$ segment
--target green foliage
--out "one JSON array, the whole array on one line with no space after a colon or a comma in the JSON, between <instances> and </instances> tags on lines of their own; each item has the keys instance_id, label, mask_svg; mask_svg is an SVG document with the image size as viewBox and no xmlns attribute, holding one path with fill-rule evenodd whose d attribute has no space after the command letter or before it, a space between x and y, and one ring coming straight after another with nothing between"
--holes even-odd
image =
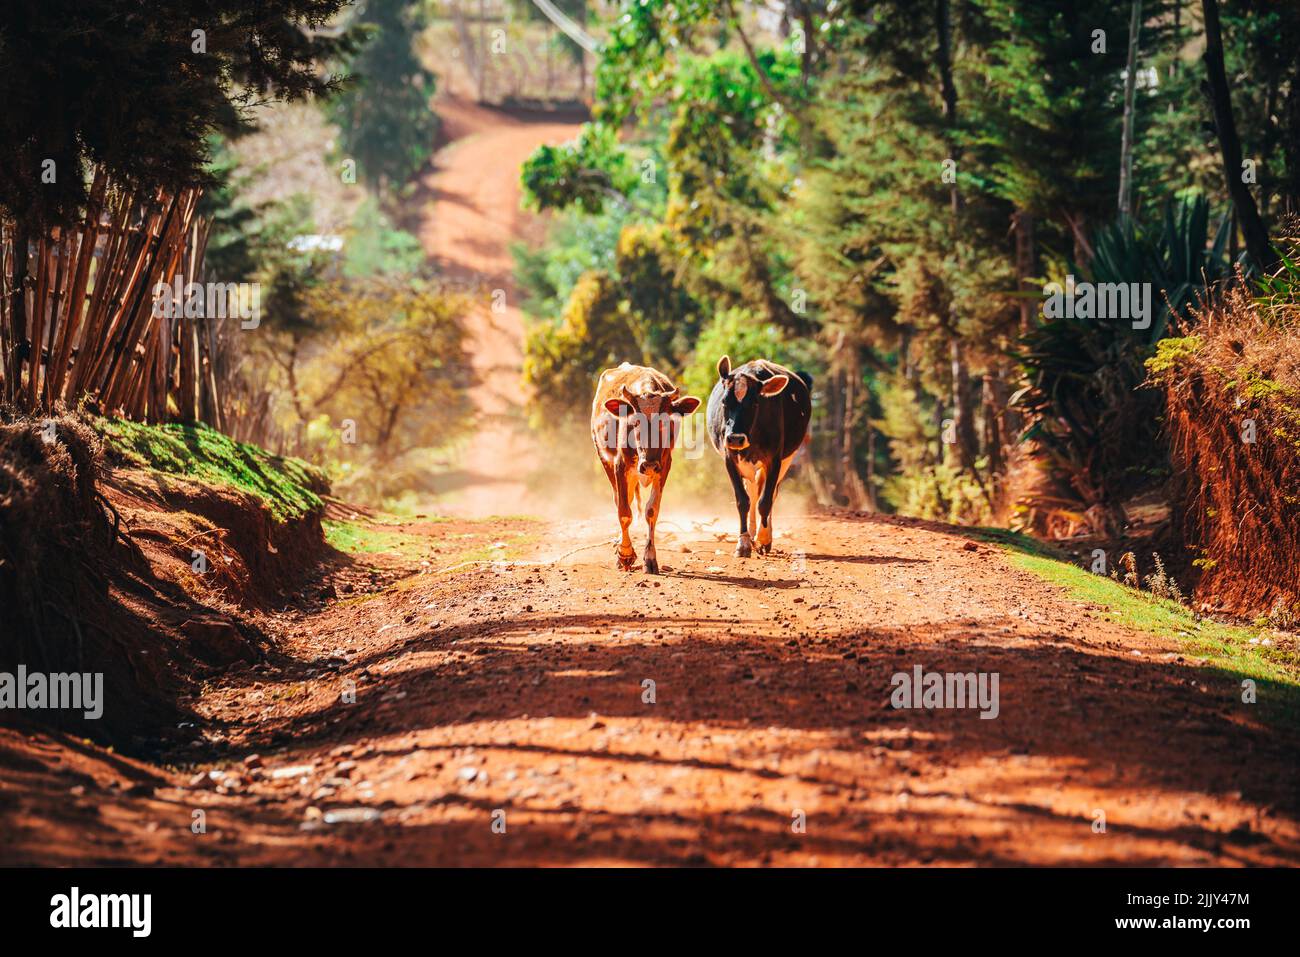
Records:
<instances>
[{"instance_id":1,"label":"green foliage","mask_svg":"<svg viewBox=\"0 0 1300 957\"><path fill-rule=\"evenodd\" d=\"M596 96L600 118L612 126L621 126L638 108L658 101L671 93L674 77L669 62L672 52L681 47L693 47L696 41L719 29L718 5L704 0L690 0L674 3L653 0L626 6L610 26L596 75Z\"/></svg>"},{"instance_id":2,"label":"green foliage","mask_svg":"<svg viewBox=\"0 0 1300 957\"><path fill-rule=\"evenodd\" d=\"M413 276L423 272L426 263L425 254L418 238L394 226L374 197L368 197L357 210L347 237L343 267L344 276L359 279L378 275Z\"/></svg>"},{"instance_id":3,"label":"green foliage","mask_svg":"<svg viewBox=\"0 0 1300 957\"><path fill-rule=\"evenodd\" d=\"M418 5L405 0L362 0L355 20L367 38L361 49L347 64L351 79L333 105L333 117L340 130L343 157L356 160L358 177L372 189L381 193L403 187L430 158L439 122L429 105L435 91L435 78L416 57L411 43L423 25Z\"/></svg>"},{"instance_id":4,"label":"green foliage","mask_svg":"<svg viewBox=\"0 0 1300 957\"><path fill-rule=\"evenodd\" d=\"M249 282L258 269L262 250L257 242L257 231L259 227L259 212L242 199L240 194L250 181L247 172L239 169L236 157L226 138L214 137L212 141L213 158L208 170L213 182L200 201L200 213L212 221L203 263L210 273L228 282Z\"/></svg>"},{"instance_id":5,"label":"green foliage","mask_svg":"<svg viewBox=\"0 0 1300 957\"><path fill-rule=\"evenodd\" d=\"M278 521L289 521L324 507L320 495L329 489L323 471L299 459L274 455L257 446L239 442L203 425L149 425L117 419L100 419L98 425L111 453L128 465L215 484L229 485L251 494L263 502Z\"/></svg>"},{"instance_id":6,"label":"green foliage","mask_svg":"<svg viewBox=\"0 0 1300 957\"><path fill-rule=\"evenodd\" d=\"M992 510L981 486L970 473L947 463L940 462L914 471L901 471L886 478L881 489L884 500L899 514L959 524L977 524L992 520Z\"/></svg>"},{"instance_id":7,"label":"green foliage","mask_svg":"<svg viewBox=\"0 0 1300 957\"><path fill-rule=\"evenodd\" d=\"M1196 355L1203 341L1200 336L1193 335L1184 337L1172 337L1166 338L1157 343L1155 354L1145 361L1145 368L1155 379L1162 379L1168 375L1176 375L1185 370L1188 362Z\"/></svg>"},{"instance_id":8,"label":"green foliage","mask_svg":"<svg viewBox=\"0 0 1300 957\"><path fill-rule=\"evenodd\" d=\"M144 7L135 0L8 0L0 33L0 179L0 210L38 229L79 219L87 199L86 169L92 161L105 167L115 182L147 187L205 183L213 132L236 129L252 104L270 98L298 99L333 92L339 81L319 66L349 50L353 38L319 30L344 6L344 0L230 0L217 4L163 3ZM44 178L46 160L53 160L55 179Z\"/></svg>"},{"instance_id":9,"label":"green foliage","mask_svg":"<svg viewBox=\"0 0 1300 957\"><path fill-rule=\"evenodd\" d=\"M1297 71L1297 57L1300 50L1300 5L1289 3L1262 3L1257 0L1220 0L1226 68L1230 77L1250 78L1248 82L1234 82L1232 89L1235 121L1248 158L1253 159L1257 183L1251 187L1265 216L1279 217L1300 208L1300 75ZM1201 134L1211 143L1211 131ZM1214 184L1216 190L1221 189L1221 181Z\"/></svg>"},{"instance_id":10,"label":"green foliage","mask_svg":"<svg viewBox=\"0 0 1300 957\"><path fill-rule=\"evenodd\" d=\"M933 403L915 383L909 383L903 376L895 375L878 380L880 417L871 424L887 439L891 457L902 474L916 473L931 467L939 461L939 427L935 420Z\"/></svg>"},{"instance_id":11,"label":"green foliage","mask_svg":"<svg viewBox=\"0 0 1300 957\"><path fill-rule=\"evenodd\" d=\"M588 123L583 126L575 142L558 146L542 145L524 164L521 176L525 196L531 205L539 210L564 209L573 205L592 215L602 212L608 200L627 207L629 195L635 187L636 177L626 153L618 144L616 131L599 123Z\"/></svg>"},{"instance_id":12,"label":"green foliage","mask_svg":"<svg viewBox=\"0 0 1300 957\"><path fill-rule=\"evenodd\" d=\"M680 383L685 393L695 395L705 401L718 379L717 362L722 355L729 355L734 367L757 358L765 358L795 370L808 372L816 378L821 372L817 351L810 343L787 339L776 326L765 322L741 308L731 308L713 317L701 331L690 359L683 371Z\"/></svg>"},{"instance_id":13,"label":"green foliage","mask_svg":"<svg viewBox=\"0 0 1300 957\"><path fill-rule=\"evenodd\" d=\"M1150 282L1158 294L1152 302L1151 326L1136 337L1151 344L1163 337L1172 318L1186 319L1210 286L1227 277L1232 269L1227 253L1230 223L1228 215L1221 217L1212 235L1208 233L1210 216L1209 203L1203 196L1192 196L1165 204L1162 227L1158 230L1152 227L1142 228L1133 219L1121 219L1099 230L1093 240L1095 254L1086 268L1074 266L1086 277L1097 283Z\"/></svg>"},{"instance_id":14,"label":"green foliage","mask_svg":"<svg viewBox=\"0 0 1300 957\"><path fill-rule=\"evenodd\" d=\"M917 385L896 374L878 381L880 417L871 423L886 439L894 470L880 482L881 501L890 511L922 518L968 524L984 523L991 520L991 505L983 488L972 474L943 459L933 404Z\"/></svg>"},{"instance_id":15,"label":"green foliage","mask_svg":"<svg viewBox=\"0 0 1300 957\"><path fill-rule=\"evenodd\" d=\"M616 272L615 259L618 240L627 218L616 206L599 215L589 216L574 210L557 213L548 226L545 243L534 249L522 243L515 244L511 251L515 261L515 279L523 297L523 308L529 316L558 321L573 290L582 276L589 271Z\"/></svg>"},{"instance_id":16,"label":"green foliage","mask_svg":"<svg viewBox=\"0 0 1300 957\"><path fill-rule=\"evenodd\" d=\"M1064 215L1081 228L1107 217L1114 207L1118 174L1122 87L1117 78L1124 65L1131 0L1081 0L1065 5L1049 0L981 0L976 5L989 39L978 68L980 79L968 87L977 114L968 137L992 192L1035 214ZM1105 52L1095 52L1094 29L1105 29L1108 40Z\"/></svg>"},{"instance_id":17,"label":"green foliage","mask_svg":"<svg viewBox=\"0 0 1300 957\"><path fill-rule=\"evenodd\" d=\"M1279 266L1272 274L1258 275L1254 278L1255 292L1255 304L1260 307L1265 315L1277 322L1295 321L1300 315L1300 242L1292 239L1281 252Z\"/></svg>"},{"instance_id":18,"label":"green foliage","mask_svg":"<svg viewBox=\"0 0 1300 957\"><path fill-rule=\"evenodd\" d=\"M640 364L643 358L612 278L605 272L588 272L576 284L559 322L542 322L529 331L525 348L524 380L533 391L533 424L554 426L584 420L588 412L599 372L625 361Z\"/></svg>"},{"instance_id":19,"label":"green foliage","mask_svg":"<svg viewBox=\"0 0 1300 957\"><path fill-rule=\"evenodd\" d=\"M680 270L680 255L667 231L659 226L626 226L620 235L616 251L616 266L618 286L622 296L621 305L628 319L641 352L650 362L676 367L679 363L678 358L688 353L695 341L701 323L701 307L686 286Z\"/></svg>"},{"instance_id":20,"label":"green foliage","mask_svg":"<svg viewBox=\"0 0 1300 957\"><path fill-rule=\"evenodd\" d=\"M268 326L300 336L318 329L319 325L308 304L309 297L323 280L333 260L333 254L324 250L296 246L292 241L299 236L316 234L311 197L298 193L281 202L265 205L252 225L255 231L249 238L257 258L258 266L255 278L263 285L262 304Z\"/></svg>"}]
</instances>

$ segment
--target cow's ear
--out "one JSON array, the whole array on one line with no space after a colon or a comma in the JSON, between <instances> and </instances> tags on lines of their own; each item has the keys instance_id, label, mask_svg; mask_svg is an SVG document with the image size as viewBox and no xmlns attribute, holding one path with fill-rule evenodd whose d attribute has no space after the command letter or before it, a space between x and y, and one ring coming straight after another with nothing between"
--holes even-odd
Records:
<instances>
[{"instance_id":1,"label":"cow's ear","mask_svg":"<svg viewBox=\"0 0 1300 957\"><path fill-rule=\"evenodd\" d=\"M728 355L724 355L718 360L717 369L720 379L725 379L730 373L731 367L730 360Z\"/></svg>"},{"instance_id":2,"label":"cow's ear","mask_svg":"<svg viewBox=\"0 0 1300 957\"><path fill-rule=\"evenodd\" d=\"M697 410L701 403L699 398L692 396L688 396L679 399L674 402L672 406L672 411L677 414L685 416L691 414Z\"/></svg>"},{"instance_id":3,"label":"cow's ear","mask_svg":"<svg viewBox=\"0 0 1300 957\"><path fill-rule=\"evenodd\" d=\"M785 375L776 375L763 383L760 391L762 396L772 396L780 394L786 387L789 382L789 377Z\"/></svg>"},{"instance_id":4,"label":"cow's ear","mask_svg":"<svg viewBox=\"0 0 1300 957\"><path fill-rule=\"evenodd\" d=\"M619 398L609 398L605 403L605 409L613 415L620 416L627 414L630 410L629 404Z\"/></svg>"}]
</instances>

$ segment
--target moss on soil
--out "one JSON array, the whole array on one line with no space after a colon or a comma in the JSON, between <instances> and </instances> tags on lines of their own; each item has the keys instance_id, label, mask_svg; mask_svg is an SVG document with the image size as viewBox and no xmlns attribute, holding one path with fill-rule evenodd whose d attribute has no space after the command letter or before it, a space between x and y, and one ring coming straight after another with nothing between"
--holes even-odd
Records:
<instances>
[{"instance_id":1,"label":"moss on soil","mask_svg":"<svg viewBox=\"0 0 1300 957\"><path fill-rule=\"evenodd\" d=\"M238 488L253 495L265 504L278 522L290 521L324 507L320 495L329 485L321 470L300 459L275 455L255 445L239 442L204 425L150 425L117 419L99 419L96 424L107 443L111 454L131 466Z\"/></svg>"}]
</instances>

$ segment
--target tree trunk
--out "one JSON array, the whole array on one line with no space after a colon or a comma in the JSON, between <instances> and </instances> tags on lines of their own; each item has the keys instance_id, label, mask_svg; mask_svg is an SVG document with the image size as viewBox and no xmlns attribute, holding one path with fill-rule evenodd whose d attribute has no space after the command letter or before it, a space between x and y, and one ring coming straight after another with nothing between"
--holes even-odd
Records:
<instances>
[{"instance_id":1,"label":"tree trunk","mask_svg":"<svg viewBox=\"0 0 1300 957\"><path fill-rule=\"evenodd\" d=\"M1006 407L1007 391L997 372L989 372L983 376L981 384L981 399L984 409L983 423L984 427L983 450L988 460L987 472L990 477L998 477L1005 467L1006 458L1005 447L1008 443L1005 435L1003 417Z\"/></svg>"},{"instance_id":2,"label":"tree trunk","mask_svg":"<svg viewBox=\"0 0 1300 957\"><path fill-rule=\"evenodd\" d=\"M842 484L840 473L841 451L844 432L844 377L843 370L836 366L831 373L827 391L829 400L828 419L828 427L826 437L826 460L831 466L827 488L830 504L842 504L841 498ZM832 362L836 361L832 355Z\"/></svg>"},{"instance_id":3,"label":"tree trunk","mask_svg":"<svg viewBox=\"0 0 1300 957\"><path fill-rule=\"evenodd\" d=\"M1012 225L1015 235L1015 261L1016 275L1019 291L1025 294L1019 301L1020 319L1020 334L1025 334L1032 328L1037 303L1026 294L1033 292L1039 292L1029 285L1037 272L1035 240L1035 218L1029 211L1017 210L1012 214Z\"/></svg>"},{"instance_id":4,"label":"tree trunk","mask_svg":"<svg viewBox=\"0 0 1300 957\"><path fill-rule=\"evenodd\" d=\"M1288 93L1284 101L1281 140L1285 163L1285 173L1282 184L1284 214L1300 214L1300 62L1290 78Z\"/></svg>"},{"instance_id":5,"label":"tree trunk","mask_svg":"<svg viewBox=\"0 0 1300 957\"><path fill-rule=\"evenodd\" d=\"M1131 192L1132 188L1132 160L1137 58L1141 25L1142 0L1132 0L1132 4L1127 57L1127 70L1125 86L1118 205L1120 216L1127 218L1132 216Z\"/></svg>"},{"instance_id":6,"label":"tree trunk","mask_svg":"<svg viewBox=\"0 0 1300 957\"><path fill-rule=\"evenodd\" d=\"M845 390L844 395L844 413L840 468L843 490L847 506L855 510L868 510L871 506L871 498L857 469L855 450L856 446L854 433L857 419L857 393L861 375L861 366L857 346L853 345L847 351L849 359L847 367L844 371Z\"/></svg>"},{"instance_id":7,"label":"tree trunk","mask_svg":"<svg viewBox=\"0 0 1300 957\"><path fill-rule=\"evenodd\" d=\"M6 375L6 388L11 399L17 401L20 394L20 377L22 365L22 354L26 333L27 318L26 311L26 286L28 274L28 247L30 240L30 229L26 220L19 216L15 224L13 251L13 283L11 294L10 316L11 320L10 354L4 358L8 364Z\"/></svg>"},{"instance_id":8,"label":"tree trunk","mask_svg":"<svg viewBox=\"0 0 1300 957\"><path fill-rule=\"evenodd\" d=\"M1218 0L1202 0L1205 27L1206 47L1203 58L1207 70L1208 88L1227 187L1239 219L1248 254L1258 268L1265 271L1271 270L1278 262L1254 199L1242 178L1242 151L1235 125L1229 88L1225 72Z\"/></svg>"},{"instance_id":9,"label":"tree trunk","mask_svg":"<svg viewBox=\"0 0 1300 957\"><path fill-rule=\"evenodd\" d=\"M867 436L866 477L865 483L866 505L867 510L873 513L879 512L879 504L876 494L875 471L876 443L876 430L868 423Z\"/></svg>"},{"instance_id":10,"label":"tree trunk","mask_svg":"<svg viewBox=\"0 0 1300 957\"><path fill-rule=\"evenodd\" d=\"M971 404L971 394L969 374L960 340L955 335L950 341L950 354L952 377L952 400L954 420L955 446L957 461L964 470L973 472L978 441Z\"/></svg>"},{"instance_id":11,"label":"tree trunk","mask_svg":"<svg viewBox=\"0 0 1300 957\"><path fill-rule=\"evenodd\" d=\"M937 0L936 17L938 29L938 45L937 56L944 110L944 119L948 134L949 157L957 162L960 157L954 134L957 124L957 92L953 76L951 48L952 42L952 32L951 9L949 0ZM950 204L955 229L960 207L958 185L954 179L950 192Z\"/></svg>"}]
</instances>

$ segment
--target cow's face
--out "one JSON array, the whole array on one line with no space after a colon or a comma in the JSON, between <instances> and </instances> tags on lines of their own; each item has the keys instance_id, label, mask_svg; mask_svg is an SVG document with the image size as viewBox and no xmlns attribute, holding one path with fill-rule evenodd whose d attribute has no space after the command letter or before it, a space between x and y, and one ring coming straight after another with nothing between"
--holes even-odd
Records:
<instances>
[{"instance_id":1,"label":"cow's face","mask_svg":"<svg viewBox=\"0 0 1300 957\"><path fill-rule=\"evenodd\" d=\"M696 411L701 401L693 396L680 397L677 389L668 392L635 394L623 386L620 397L607 400L606 409L625 421L627 429L627 444L636 451L638 473L651 476L661 470L665 453L674 447L680 430L682 417Z\"/></svg>"},{"instance_id":2,"label":"cow's face","mask_svg":"<svg viewBox=\"0 0 1300 957\"><path fill-rule=\"evenodd\" d=\"M727 450L740 451L748 447L759 404L763 398L779 395L788 385L788 376L776 375L761 383L755 376L738 371L732 374L729 357L724 355L718 362L719 378L724 388L723 399L724 440Z\"/></svg>"}]
</instances>

